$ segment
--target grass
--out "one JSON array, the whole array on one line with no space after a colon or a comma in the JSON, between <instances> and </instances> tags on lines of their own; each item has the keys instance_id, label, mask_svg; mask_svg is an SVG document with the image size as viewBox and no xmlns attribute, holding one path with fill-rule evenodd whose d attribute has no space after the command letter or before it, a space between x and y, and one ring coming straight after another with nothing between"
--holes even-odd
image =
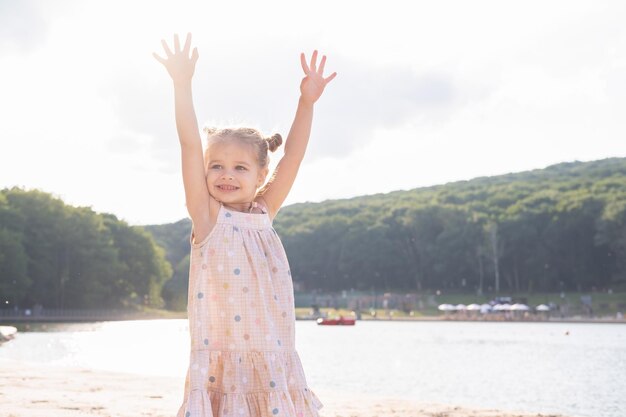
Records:
<instances>
[{"instance_id":1,"label":"grass","mask_svg":"<svg viewBox=\"0 0 626 417\"><path fill-rule=\"evenodd\" d=\"M626 292L621 292L609 294L605 292L588 293L566 292L563 297L558 293L541 293L537 294L517 293L501 293L500 296L510 296L515 301L525 297L528 305L533 308L540 304L547 304L551 302L560 305L569 304L569 315L585 315L580 297L584 295L591 295L593 312L593 316L615 316L618 311L626 315ZM407 313L399 309L388 309L378 308L374 310L376 317L386 318L390 315L395 318L414 318L439 316L443 314L437 307L441 304L459 304L486 303L493 299L495 295L491 294L480 296L469 294L443 294L434 296L435 305L427 306L421 310L415 309ZM179 311L179 312L142 306L140 310L147 315L158 318L187 318L187 311ZM345 308L328 308L324 307L319 310L329 316L338 316L353 317L353 310ZM296 316L308 316L311 312L311 307L296 307ZM373 318L370 308L362 308L361 313L363 319ZM423 296L424 306L428 297Z\"/></svg>"},{"instance_id":2,"label":"grass","mask_svg":"<svg viewBox=\"0 0 626 417\"><path fill-rule=\"evenodd\" d=\"M139 311L144 314L153 318L174 319L178 318L183 319L187 318L187 311L174 311L162 309L154 308L146 306L140 306Z\"/></svg>"},{"instance_id":3,"label":"grass","mask_svg":"<svg viewBox=\"0 0 626 417\"><path fill-rule=\"evenodd\" d=\"M376 317L388 317L388 313L395 317L421 317L425 315L422 312L416 311L409 313L396 309L385 310L385 309L368 310L361 310L362 318L370 318L375 317L370 313L375 312ZM342 308L337 309L331 308L320 308L320 311L330 317L343 315L345 317L353 317L355 313L353 310ZM311 312L311 308L300 307L295 309L296 311L296 316L308 316Z\"/></svg>"}]
</instances>

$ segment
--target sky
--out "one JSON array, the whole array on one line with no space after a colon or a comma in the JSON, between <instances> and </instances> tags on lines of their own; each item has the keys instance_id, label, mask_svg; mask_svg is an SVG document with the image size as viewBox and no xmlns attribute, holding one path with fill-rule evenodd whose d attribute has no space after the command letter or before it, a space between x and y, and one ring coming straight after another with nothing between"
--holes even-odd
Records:
<instances>
[{"instance_id":1,"label":"sky","mask_svg":"<svg viewBox=\"0 0 626 417\"><path fill-rule=\"evenodd\" d=\"M164 56L160 41L191 32L200 55L193 80L194 104L200 127L236 124L257 127L266 135L278 132L286 138L296 109L302 72L298 54L316 49L327 56L326 71L338 73L315 106L313 129L304 160L285 205L404 190L475 178L543 168L560 162L587 161L626 155L626 3L603 1L393 1L389 2L356 0L303 2L289 1L18 1L0 0L0 188L16 186L48 192L70 204L113 214L132 225L173 223L187 216L181 170L180 149L175 127L172 83L165 69L151 56L154 51ZM270 169L276 166L282 155L283 146L270 155Z\"/></svg>"}]
</instances>

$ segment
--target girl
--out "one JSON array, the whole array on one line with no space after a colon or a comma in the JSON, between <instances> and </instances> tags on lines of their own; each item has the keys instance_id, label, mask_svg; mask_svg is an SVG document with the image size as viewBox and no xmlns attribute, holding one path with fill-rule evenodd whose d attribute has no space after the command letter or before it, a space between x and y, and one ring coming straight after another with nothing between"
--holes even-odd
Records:
<instances>
[{"instance_id":1,"label":"girl","mask_svg":"<svg viewBox=\"0 0 626 417\"><path fill-rule=\"evenodd\" d=\"M283 246L271 224L290 190L304 155L310 134L314 105L336 73L324 78L325 55L317 67L317 50L313 54L309 64L301 53L301 64L305 74L300 86L300 96L294 121L286 141L284 155L267 183L262 187L268 173L268 150L273 151L283 142L279 133L265 139L255 128L207 129L207 145L204 155L192 101L191 82L198 56L197 47L190 53L191 37L189 33L181 51L178 35L174 35L174 52L162 41L166 59L154 53L155 58L165 66L174 83L176 124L182 153L182 170L187 209L192 220L188 308L191 352L183 400L176 417L271 417L314 417L324 405L307 385L301 361L295 347L295 314L291 273Z\"/></svg>"}]
</instances>

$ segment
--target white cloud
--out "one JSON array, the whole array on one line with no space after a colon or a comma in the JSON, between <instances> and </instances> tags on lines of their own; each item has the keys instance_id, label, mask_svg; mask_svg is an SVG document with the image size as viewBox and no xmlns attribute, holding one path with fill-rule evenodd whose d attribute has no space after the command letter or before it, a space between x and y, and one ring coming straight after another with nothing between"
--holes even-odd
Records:
<instances>
[{"instance_id":1,"label":"white cloud","mask_svg":"<svg viewBox=\"0 0 626 417\"><path fill-rule=\"evenodd\" d=\"M16 185L42 189L61 196L70 204L93 206L94 210L112 212L134 224L171 222L186 216L173 109L172 85L164 69L151 56L152 51L160 52L160 39L191 31L201 54L194 80L194 98L199 123L250 123L268 134L278 131L286 138L295 109L301 75L298 54L317 48L328 56L327 70L340 73L318 103L309 150L286 204L375 193L535 168L573 159L586 160L625 155L623 114L626 109L626 7L622 3L572 2L440 2L425 4L351 1L339 2L319 1L313 9L294 2L94 2L22 2L16 7L0 2L0 91L0 187ZM282 153L282 146L271 158L274 167Z\"/></svg>"}]
</instances>

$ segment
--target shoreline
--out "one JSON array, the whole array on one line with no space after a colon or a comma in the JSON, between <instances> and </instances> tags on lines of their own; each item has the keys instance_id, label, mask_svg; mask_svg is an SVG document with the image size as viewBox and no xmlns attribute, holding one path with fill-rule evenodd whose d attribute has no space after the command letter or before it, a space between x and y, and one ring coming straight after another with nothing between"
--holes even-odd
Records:
<instances>
[{"instance_id":1,"label":"shoreline","mask_svg":"<svg viewBox=\"0 0 626 417\"><path fill-rule=\"evenodd\" d=\"M491 318L489 319L481 318L477 319L467 318L456 318L441 316L421 316L423 317L412 318L408 317L384 318L370 318L360 319L356 321L430 321L453 322L477 322L500 323L597 323L620 324L626 324L626 319L602 318L580 318L576 317L554 318L538 320L510 319ZM306 318L300 317L295 320L310 321L314 321L318 318Z\"/></svg>"},{"instance_id":2,"label":"shoreline","mask_svg":"<svg viewBox=\"0 0 626 417\"><path fill-rule=\"evenodd\" d=\"M174 417L183 399L184 377L152 376L122 373L75 367L64 367L0 359L0 402L2 410L8 412L7 417L65 417L69 416L92 417L112 416L119 417ZM311 386L325 406L320 411L321 417L510 417L573 417L559 414L465 407L446 404L411 401L399 398L346 394L326 391L321 387Z\"/></svg>"},{"instance_id":3,"label":"shoreline","mask_svg":"<svg viewBox=\"0 0 626 417\"><path fill-rule=\"evenodd\" d=\"M579 317L571 317L540 319L535 320L529 319L506 319L497 317L487 318L483 317L479 318L471 318L465 317L461 318L441 316L422 316L418 317L397 317L393 318L385 317L372 317L358 319L357 321L400 321L409 322L413 321L444 322L477 322L500 323L586 323L609 324L626 324L626 318L620 319L608 317L591 318ZM83 318L72 316L62 317L58 316L54 317L34 316L0 317L0 325L8 325L49 322L54 323L83 322L118 321L147 320L170 319L187 319L186 315L164 317L156 315L148 315L142 314L137 316L127 316L122 318L102 317L87 317ZM300 321L316 321L318 317L312 318L299 316L295 320Z\"/></svg>"},{"instance_id":4,"label":"shoreline","mask_svg":"<svg viewBox=\"0 0 626 417\"><path fill-rule=\"evenodd\" d=\"M479 314L475 311L455 311L451 312L433 311L429 309L408 312L395 309L360 310L356 311L343 308L322 307L319 311L314 311L307 307L295 307L295 321L314 321L321 317L333 318L342 315L349 318L354 318L358 317L357 321L431 321L498 322L570 323L591 323L626 324L626 316L622 313L608 313L598 311L594 314L590 315L575 311L565 314L556 311L548 312L524 312L524 314L511 314L507 312L491 312L487 314ZM21 323L54 322L58 323L147 320L170 319L188 319L187 311L177 311L146 307L135 309L128 308L118 309L36 309L7 310L0 309L0 325L15 325Z\"/></svg>"}]
</instances>

